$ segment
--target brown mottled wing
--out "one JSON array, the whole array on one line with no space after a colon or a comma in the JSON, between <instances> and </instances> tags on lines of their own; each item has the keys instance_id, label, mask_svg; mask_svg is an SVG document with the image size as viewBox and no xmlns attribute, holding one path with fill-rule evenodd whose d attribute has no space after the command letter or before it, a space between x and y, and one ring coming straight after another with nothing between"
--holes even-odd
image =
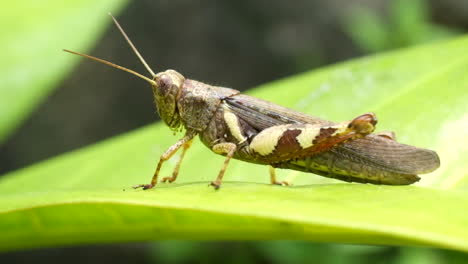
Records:
<instances>
[{"instance_id":1,"label":"brown mottled wing","mask_svg":"<svg viewBox=\"0 0 468 264\"><path fill-rule=\"evenodd\" d=\"M417 174L431 172L440 166L439 156L433 151L402 144L387 138L375 135L369 135L364 138L350 141L330 150L304 159L293 161L287 161L277 164L277 167L287 168L315 173L323 176L341 179L346 181L365 182L385 184L408 184L418 180ZM233 112L240 118L259 131L272 126L285 124L304 123L326 125L330 125L334 123L314 117L256 98L245 95L237 95L224 99Z\"/></svg>"},{"instance_id":2,"label":"brown mottled wing","mask_svg":"<svg viewBox=\"0 0 468 264\"><path fill-rule=\"evenodd\" d=\"M236 115L247 122L255 128L260 131L266 128L278 125L287 124L305 124L303 123L312 124L331 125L335 123L329 121L307 115L281 106L274 104L270 102L246 95L240 94L225 99L225 101L230 107Z\"/></svg>"},{"instance_id":3,"label":"brown mottled wing","mask_svg":"<svg viewBox=\"0 0 468 264\"><path fill-rule=\"evenodd\" d=\"M427 173L432 171L439 167L440 162L437 154L430 150L415 147L399 143L390 139L374 135L369 135L364 138L351 141L325 152L320 153L300 160L295 160L281 163L276 167L286 168L315 173L324 176L352 182L397 185L404 185L413 183L419 180L418 174Z\"/></svg>"},{"instance_id":4,"label":"brown mottled wing","mask_svg":"<svg viewBox=\"0 0 468 264\"><path fill-rule=\"evenodd\" d=\"M364 138L348 142L341 147L350 154L359 155L366 159L373 164L377 164L389 170L402 173L408 173L419 174L428 173L436 169L440 166L440 161L437 153L431 150L416 147L399 143L396 141L383 137L375 135L369 135Z\"/></svg>"}]
</instances>

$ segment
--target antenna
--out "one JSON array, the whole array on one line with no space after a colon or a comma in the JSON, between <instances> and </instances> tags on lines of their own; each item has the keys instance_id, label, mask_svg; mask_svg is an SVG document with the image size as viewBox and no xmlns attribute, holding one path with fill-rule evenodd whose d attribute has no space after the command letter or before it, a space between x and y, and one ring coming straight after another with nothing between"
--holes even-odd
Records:
<instances>
[{"instance_id":1,"label":"antenna","mask_svg":"<svg viewBox=\"0 0 468 264\"><path fill-rule=\"evenodd\" d=\"M108 13L112 18L115 24L122 34L134 52L140 60L143 65L145 66L148 71L154 78L156 75L149 66L139 52L135 46L125 32L116 19L111 13Z\"/></svg>"},{"instance_id":2,"label":"antenna","mask_svg":"<svg viewBox=\"0 0 468 264\"><path fill-rule=\"evenodd\" d=\"M132 70L118 65L102 59L92 56L76 52L65 49L62 50L66 52L67 52L84 57L89 59L94 60L99 62L110 66L127 72L132 74L140 78L145 80L151 84L155 86L157 86L157 83L153 80L137 72Z\"/></svg>"}]
</instances>

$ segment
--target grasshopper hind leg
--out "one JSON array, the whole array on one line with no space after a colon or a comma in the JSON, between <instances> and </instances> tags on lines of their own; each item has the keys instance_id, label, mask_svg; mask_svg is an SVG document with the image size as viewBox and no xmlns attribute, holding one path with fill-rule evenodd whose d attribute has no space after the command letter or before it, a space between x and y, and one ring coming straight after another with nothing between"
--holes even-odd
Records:
<instances>
[{"instance_id":1,"label":"grasshopper hind leg","mask_svg":"<svg viewBox=\"0 0 468 264\"><path fill-rule=\"evenodd\" d=\"M277 185L288 186L293 185L289 182L285 181L277 181L275 168L273 166L269 165L268 167L269 167L270 180L271 184Z\"/></svg>"}]
</instances>

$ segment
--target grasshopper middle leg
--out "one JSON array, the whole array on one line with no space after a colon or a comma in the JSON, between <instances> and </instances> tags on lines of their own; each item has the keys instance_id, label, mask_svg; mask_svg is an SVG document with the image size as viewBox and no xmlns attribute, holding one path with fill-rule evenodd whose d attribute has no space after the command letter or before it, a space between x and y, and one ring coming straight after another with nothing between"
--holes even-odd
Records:
<instances>
[{"instance_id":1,"label":"grasshopper middle leg","mask_svg":"<svg viewBox=\"0 0 468 264\"><path fill-rule=\"evenodd\" d=\"M232 143L220 143L213 146L213 151L218 154L226 154L226 157L223 166L220 171L215 181L214 181L209 184L215 188L215 189L219 189L222 182L222 179L224 175L226 169L228 165L230 160L234 154L237 148L236 144Z\"/></svg>"}]
</instances>

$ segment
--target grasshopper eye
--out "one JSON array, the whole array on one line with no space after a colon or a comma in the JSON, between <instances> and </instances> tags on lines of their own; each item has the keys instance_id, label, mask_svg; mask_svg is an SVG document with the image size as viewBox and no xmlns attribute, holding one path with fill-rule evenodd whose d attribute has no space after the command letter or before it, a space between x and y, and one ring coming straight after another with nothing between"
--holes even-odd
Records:
<instances>
[{"instance_id":1,"label":"grasshopper eye","mask_svg":"<svg viewBox=\"0 0 468 264\"><path fill-rule=\"evenodd\" d=\"M165 74L164 74L157 78L156 81L157 83L161 93L163 94L167 94L173 83L173 81L171 77Z\"/></svg>"}]
</instances>

